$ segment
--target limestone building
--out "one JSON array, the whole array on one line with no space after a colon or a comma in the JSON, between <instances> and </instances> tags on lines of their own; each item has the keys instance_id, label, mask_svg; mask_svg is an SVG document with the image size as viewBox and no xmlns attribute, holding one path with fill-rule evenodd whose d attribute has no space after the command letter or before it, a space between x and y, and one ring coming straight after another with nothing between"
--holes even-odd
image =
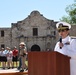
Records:
<instances>
[{"instance_id":1,"label":"limestone building","mask_svg":"<svg viewBox=\"0 0 76 75\"><path fill-rule=\"evenodd\" d=\"M6 48L7 46L11 48L11 49L15 46L17 46L18 50L19 48L19 43L23 41L26 43L27 49L29 51L47 51L49 49L50 51L54 49L55 44L58 38L56 28L56 26L55 26L57 22L53 21L55 20L50 20L46 18L41 14L37 11L32 11L28 17L21 21L19 21L16 23L11 23L11 28L0 28L0 34L1 32L0 39L0 48L2 47Z\"/></svg>"}]
</instances>

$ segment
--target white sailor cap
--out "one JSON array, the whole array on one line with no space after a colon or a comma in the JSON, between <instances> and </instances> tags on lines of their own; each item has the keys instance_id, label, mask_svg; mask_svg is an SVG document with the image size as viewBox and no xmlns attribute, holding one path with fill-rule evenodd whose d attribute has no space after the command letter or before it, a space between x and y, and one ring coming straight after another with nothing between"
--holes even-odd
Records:
<instances>
[{"instance_id":1,"label":"white sailor cap","mask_svg":"<svg viewBox=\"0 0 76 75\"><path fill-rule=\"evenodd\" d=\"M68 23L64 22L59 22L56 24L56 28L59 30L60 29L68 29L68 31L71 27L72 26Z\"/></svg>"}]
</instances>

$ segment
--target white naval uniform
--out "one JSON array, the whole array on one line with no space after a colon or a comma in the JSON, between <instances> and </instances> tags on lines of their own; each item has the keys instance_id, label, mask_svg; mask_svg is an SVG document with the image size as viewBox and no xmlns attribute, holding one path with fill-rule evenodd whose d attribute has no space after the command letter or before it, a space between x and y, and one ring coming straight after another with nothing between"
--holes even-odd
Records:
<instances>
[{"instance_id":1,"label":"white naval uniform","mask_svg":"<svg viewBox=\"0 0 76 75\"><path fill-rule=\"evenodd\" d=\"M76 75L76 39L73 39L69 36L65 37L67 38L62 39L62 43L65 45L61 48L63 49L60 49L59 44L59 43L58 41L55 47L54 51L56 51L63 54L71 57L70 62L70 75Z\"/></svg>"}]
</instances>

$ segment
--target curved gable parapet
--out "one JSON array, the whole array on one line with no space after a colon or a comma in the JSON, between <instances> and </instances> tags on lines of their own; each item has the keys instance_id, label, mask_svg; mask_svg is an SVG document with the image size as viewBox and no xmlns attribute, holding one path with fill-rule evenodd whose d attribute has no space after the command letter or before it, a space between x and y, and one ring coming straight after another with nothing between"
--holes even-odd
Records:
<instances>
[{"instance_id":1,"label":"curved gable parapet","mask_svg":"<svg viewBox=\"0 0 76 75\"><path fill-rule=\"evenodd\" d=\"M40 12L38 11L33 11L29 14L32 16L36 15L40 15Z\"/></svg>"},{"instance_id":2,"label":"curved gable parapet","mask_svg":"<svg viewBox=\"0 0 76 75\"><path fill-rule=\"evenodd\" d=\"M24 19L20 21L17 21L17 23L12 23L12 28L16 27L19 28L20 28L21 25L23 29L25 25L26 26L28 27L31 26L47 26L47 24L50 28L50 26L54 28L55 28L56 22L55 24L54 20L52 20L45 18L42 14L41 15L39 11L35 10L31 12L29 16Z\"/></svg>"}]
</instances>

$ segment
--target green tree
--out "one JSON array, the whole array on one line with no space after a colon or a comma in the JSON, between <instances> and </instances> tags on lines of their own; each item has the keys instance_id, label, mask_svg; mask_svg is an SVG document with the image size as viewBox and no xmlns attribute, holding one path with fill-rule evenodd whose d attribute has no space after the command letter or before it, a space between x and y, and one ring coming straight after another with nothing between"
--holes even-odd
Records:
<instances>
[{"instance_id":1,"label":"green tree","mask_svg":"<svg viewBox=\"0 0 76 75\"><path fill-rule=\"evenodd\" d=\"M67 6L65 10L68 15L69 16L63 16L60 20L60 21L64 21L69 23L72 24L76 24L76 5L76 1L74 1L75 3L72 4Z\"/></svg>"}]
</instances>

